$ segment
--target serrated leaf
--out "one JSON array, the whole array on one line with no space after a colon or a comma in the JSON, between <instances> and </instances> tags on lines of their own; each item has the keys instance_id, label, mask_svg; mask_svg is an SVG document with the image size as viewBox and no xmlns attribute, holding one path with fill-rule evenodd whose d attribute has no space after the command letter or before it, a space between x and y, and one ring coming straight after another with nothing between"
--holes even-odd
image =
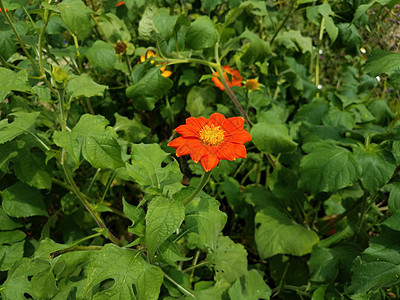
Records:
<instances>
[{"instance_id":1,"label":"serrated leaf","mask_svg":"<svg viewBox=\"0 0 400 300\"><path fill-rule=\"evenodd\" d=\"M250 132L253 142L257 148L261 151L268 153L272 153L276 154L284 152L291 152L296 149L297 145L288 134L288 130L286 126L282 124L275 123L259 122L253 126Z\"/></svg>"},{"instance_id":2,"label":"serrated leaf","mask_svg":"<svg viewBox=\"0 0 400 300\"><path fill-rule=\"evenodd\" d=\"M302 54L307 52L312 53L312 39L309 37L302 36L300 31L298 30L291 30L289 31L283 32L281 35L276 38L276 42L287 46L287 48L292 48L292 47L297 51L301 50Z\"/></svg>"},{"instance_id":3,"label":"serrated leaf","mask_svg":"<svg viewBox=\"0 0 400 300\"><path fill-rule=\"evenodd\" d=\"M215 251L209 253L206 260L212 263L214 269L216 273L215 277L215 281L225 280L231 283L238 279L242 276L247 273L247 252L243 245L233 242L229 237L225 236L218 236L217 246Z\"/></svg>"},{"instance_id":4,"label":"serrated leaf","mask_svg":"<svg viewBox=\"0 0 400 300\"><path fill-rule=\"evenodd\" d=\"M10 269L14 264L15 263L21 259L22 259L24 252L24 246L25 242L23 239L22 241L14 243L10 245L2 245L0 248L0 271L6 271ZM1 288L0 291L1 293Z\"/></svg>"},{"instance_id":5,"label":"serrated leaf","mask_svg":"<svg viewBox=\"0 0 400 300\"><path fill-rule=\"evenodd\" d=\"M218 39L218 33L213 24L211 20L208 16L201 16L194 21L191 25L186 33L185 40L185 45L190 48L195 50L199 50L212 47L214 46Z\"/></svg>"},{"instance_id":6,"label":"serrated leaf","mask_svg":"<svg viewBox=\"0 0 400 300\"><path fill-rule=\"evenodd\" d=\"M127 218L131 220L132 221L132 225L128 228L129 231L139 236L143 236L145 231L145 227L144 223L145 219L145 213L143 209L143 208L129 204L124 198L123 201L123 211Z\"/></svg>"},{"instance_id":7,"label":"serrated leaf","mask_svg":"<svg viewBox=\"0 0 400 300\"><path fill-rule=\"evenodd\" d=\"M148 210L146 214L146 220L145 243L151 257L154 255L158 247L175 231L179 228L185 217L185 209L181 201L172 201L163 197L157 197L152 199L148 207Z\"/></svg>"},{"instance_id":8,"label":"serrated leaf","mask_svg":"<svg viewBox=\"0 0 400 300\"><path fill-rule=\"evenodd\" d=\"M394 173L396 168L395 160L390 152L385 151L381 151L376 145L372 144L369 147L369 151L359 148L355 152L355 157L360 164L362 168L361 183L362 181L363 186L367 188L370 193L374 193L376 191L390 180Z\"/></svg>"},{"instance_id":9,"label":"serrated leaf","mask_svg":"<svg viewBox=\"0 0 400 300\"><path fill-rule=\"evenodd\" d=\"M18 154L18 150L17 143L15 142L11 142L4 144L0 144L0 170L4 173L8 173L10 172L9 167L9 165ZM1 129L0 127L0 131L1 133Z\"/></svg>"},{"instance_id":10,"label":"serrated leaf","mask_svg":"<svg viewBox=\"0 0 400 300\"><path fill-rule=\"evenodd\" d=\"M0 144L10 141L16 137L24 133L33 129L37 119L40 114L40 112L27 113L23 112L17 112L13 114L14 116L14 121L9 124L7 119L0 121Z\"/></svg>"},{"instance_id":11,"label":"serrated leaf","mask_svg":"<svg viewBox=\"0 0 400 300\"><path fill-rule=\"evenodd\" d=\"M122 116L117 113L114 114L116 121L114 126L114 130L118 132L119 130L124 132L123 138L129 141L136 143L140 142L146 137L150 135L151 129L139 121L137 113L134 116L134 118L130 119L126 117Z\"/></svg>"},{"instance_id":12,"label":"serrated leaf","mask_svg":"<svg viewBox=\"0 0 400 300\"><path fill-rule=\"evenodd\" d=\"M100 40L95 41L87 50L84 54L86 55L92 65L93 66L102 69L108 70L113 69L117 61L116 53L114 47L110 44Z\"/></svg>"},{"instance_id":13,"label":"serrated leaf","mask_svg":"<svg viewBox=\"0 0 400 300\"><path fill-rule=\"evenodd\" d=\"M194 199L189 203L186 208L187 212L187 224L195 223L191 226L197 227L198 234L201 241L205 246L213 250L215 250L217 246L217 240L220 233L224 227L227 221L227 215L221 211L219 209L220 204L215 198L211 197L204 193L200 193L200 195Z\"/></svg>"},{"instance_id":14,"label":"serrated leaf","mask_svg":"<svg viewBox=\"0 0 400 300\"><path fill-rule=\"evenodd\" d=\"M178 16L176 15L172 15L172 17L169 13L169 9L165 8L159 8L157 12L153 17L153 21L156 29L162 35L165 40L168 40L173 34L175 25L177 20L178 20Z\"/></svg>"},{"instance_id":15,"label":"serrated leaf","mask_svg":"<svg viewBox=\"0 0 400 300\"><path fill-rule=\"evenodd\" d=\"M33 187L40 189L46 189L50 190L52 183L52 177L51 173L46 170L45 157L43 153L39 152L35 153L25 147L19 150L18 155L14 160L14 170L15 174L19 180Z\"/></svg>"},{"instance_id":16,"label":"serrated leaf","mask_svg":"<svg viewBox=\"0 0 400 300\"><path fill-rule=\"evenodd\" d=\"M88 37L92 26L91 21L91 12L89 8L80 0L65 0L58 6L61 10L61 17L64 22L70 31L81 40L83 40Z\"/></svg>"},{"instance_id":17,"label":"serrated leaf","mask_svg":"<svg viewBox=\"0 0 400 300\"><path fill-rule=\"evenodd\" d=\"M300 256L310 253L313 247L319 240L318 234L300 225L295 223L291 220L279 210L273 206L269 206L257 213L255 217L255 239L260 257L264 259L271 257L277 254L286 254Z\"/></svg>"},{"instance_id":18,"label":"serrated leaf","mask_svg":"<svg viewBox=\"0 0 400 300\"><path fill-rule=\"evenodd\" d=\"M131 40L131 36L127 27L123 20L119 18L114 14L109 12L103 15L99 16L99 24L107 40L113 43L117 43L119 41L123 41L127 42Z\"/></svg>"},{"instance_id":19,"label":"serrated leaf","mask_svg":"<svg viewBox=\"0 0 400 300\"><path fill-rule=\"evenodd\" d=\"M143 299L154 300L158 299L161 285L163 281L163 272L159 267L148 264L137 251L130 250L121 248L111 244L106 244L101 250L97 252L90 261L87 267L87 282L85 288L87 298L93 295L93 299ZM114 280L114 284L111 287L99 292L93 292L94 287L104 281L110 279ZM134 284L135 291L131 288Z\"/></svg>"},{"instance_id":20,"label":"serrated leaf","mask_svg":"<svg viewBox=\"0 0 400 300\"><path fill-rule=\"evenodd\" d=\"M384 51L379 49L375 49L368 58L366 66L365 71L371 75L374 76L384 73L390 75L400 68L400 53L393 53Z\"/></svg>"},{"instance_id":21,"label":"serrated leaf","mask_svg":"<svg viewBox=\"0 0 400 300\"><path fill-rule=\"evenodd\" d=\"M1 30L0 33L0 52L5 60L8 60L16 51L16 43L14 39L14 35L12 31L10 30Z\"/></svg>"},{"instance_id":22,"label":"serrated leaf","mask_svg":"<svg viewBox=\"0 0 400 300\"><path fill-rule=\"evenodd\" d=\"M150 40L155 40L158 33L158 32L154 23L153 18L156 13L157 13L158 9L156 6L152 5L147 5L145 10L140 21L139 22L138 32L140 37L145 40L149 41Z\"/></svg>"},{"instance_id":23,"label":"serrated leaf","mask_svg":"<svg viewBox=\"0 0 400 300\"><path fill-rule=\"evenodd\" d=\"M262 276L256 269L252 269L244 276L244 280L240 279L236 280L236 282L229 288L228 293L231 300L241 300L246 299L250 300L265 299L270 299L272 291L269 287L265 282Z\"/></svg>"},{"instance_id":24,"label":"serrated leaf","mask_svg":"<svg viewBox=\"0 0 400 300\"><path fill-rule=\"evenodd\" d=\"M0 245L7 244L12 244L20 241L24 239L26 235L25 233L19 230L15 230L11 231L0 231ZM2 230L4 230L3 227Z\"/></svg>"},{"instance_id":25,"label":"serrated leaf","mask_svg":"<svg viewBox=\"0 0 400 300\"><path fill-rule=\"evenodd\" d=\"M324 142L320 142L313 148L311 152L303 157L301 161L300 168L301 173L299 183L298 182L299 187L312 192L333 192L348 186L360 178L362 172L362 168L351 152L344 148L332 145Z\"/></svg>"},{"instance_id":26,"label":"serrated leaf","mask_svg":"<svg viewBox=\"0 0 400 300\"><path fill-rule=\"evenodd\" d=\"M132 159L132 163L126 165L128 174L139 184L145 186L151 186L160 189L167 187L173 188L173 186L179 183L182 178L182 175L179 169L179 164L175 161L164 167L161 166L162 162L167 158L168 154L161 150L160 146L156 144L144 144L142 143L133 145L131 151Z\"/></svg>"},{"instance_id":27,"label":"serrated leaf","mask_svg":"<svg viewBox=\"0 0 400 300\"><path fill-rule=\"evenodd\" d=\"M2 203L3 209L9 216L14 217L44 216L48 216L43 199L41 193L37 190L21 182L17 182L17 183L9 187L1 192L3 202Z\"/></svg>"},{"instance_id":28,"label":"serrated leaf","mask_svg":"<svg viewBox=\"0 0 400 300\"><path fill-rule=\"evenodd\" d=\"M399 232L384 228L379 237L371 239L369 246L361 255L355 259L352 269L353 273L351 283L347 290L347 293L354 294L358 294L362 295L373 289L375 290L384 287L394 286L400 282L400 234Z\"/></svg>"},{"instance_id":29,"label":"serrated leaf","mask_svg":"<svg viewBox=\"0 0 400 300\"><path fill-rule=\"evenodd\" d=\"M12 91L28 92L32 89L28 83L27 72L24 70L19 71L18 73L2 67L0 67L0 83L1 81L0 90L0 101L4 100L7 95Z\"/></svg>"},{"instance_id":30,"label":"serrated leaf","mask_svg":"<svg viewBox=\"0 0 400 300\"><path fill-rule=\"evenodd\" d=\"M353 129L353 128L355 124L355 120L352 113L344 111L341 111L335 108L331 107L328 112L323 118L323 122L325 125L339 127L343 127L350 130Z\"/></svg>"},{"instance_id":31,"label":"serrated leaf","mask_svg":"<svg viewBox=\"0 0 400 300\"><path fill-rule=\"evenodd\" d=\"M83 114L78 122L71 132L62 132L54 134L54 138L57 145L61 147L65 147L68 152L73 158L77 162L80 156L79 151L82 150L82 155L93 167L98 168L115 169L124 166L121 156L121 149L117 141L117 134L110 126L106 126L110 123L102 116L98 115Z\"/></svg>"},{"instance_id":32,"label":"serrated leaf","mask_svg":"<svg viewBox=\"0 0 400 300\"><path fill-rule=\"evenodd\" d=\"M246 39L250 41L250 45L245 53L240 58L243 63L249 66L257 62L263 62L267 56L271 54L270 43L259 38L259 36L254 33L249 31L246 29L239 37Z\"/></svg>"},{"instance_id":33,"label":"serrated leaf","mask_svg":"<svg viewBox=\"0 0 400 300\"><path fill-rule=\"evenodd\" d=\"M90 76L86 74L81 75L72 77L68 82L67 88L67 92L70 93L72 98L80 97L84 97L103 96L105 91L108 87L104 85L97 84Z\"/></svg>"},{"instance_id":34,"label":"serrated leaf","mask_svg":"<svg viewBox=\"0 0 400 300\"><path fill-rule=\"evenodd\" d=\"M196 117L203 116L207 115L213 111L212 107L210 107L210 103L214 102L216 97L215 89L211 87L207 87L194 86L190 90L187 96L186 102L186 106L185 108L187 112L189 112L192 117Z\"/></svg>"}]
</instances>

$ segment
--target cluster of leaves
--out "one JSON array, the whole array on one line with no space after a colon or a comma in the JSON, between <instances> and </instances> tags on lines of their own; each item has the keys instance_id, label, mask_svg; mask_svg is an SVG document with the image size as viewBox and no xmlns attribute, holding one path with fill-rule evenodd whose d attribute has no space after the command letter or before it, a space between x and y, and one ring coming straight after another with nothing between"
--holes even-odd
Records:
<instances>
[{"instance_id":1,"label":"cluster of leaves","mask_svg":"<svg viewBox=\"0 0 400 300\"><path fill-rule=\"evenodd\" d=\"M83 0L0 0L0 294L3 299L168 299L177 298L218 299L268 299L273 296L285 299L379 299L400 297L400 176L400 129L397 120L400 54L361 43L369 34L369 10L374 7L373 20L379 24L397 1L323 1L309 0L273 1L203 0L199 1ZM249 158L219 163L205 189L186 205L185 199L193 192L204 172L200 166L185 158L175 159L167 144L173 137L173 130L190 116L197 117L219 112L229 117L239 115L241 107L253 140L247 144ZM243 76L243 84L221 92L209 78L223 65L229 65ZM259 87L244 84L247 79L257 79ZM166 68L173 73L168 78L161 71ZM145 59L149 50L158 55Z\"/></svg>"}]
</instances>

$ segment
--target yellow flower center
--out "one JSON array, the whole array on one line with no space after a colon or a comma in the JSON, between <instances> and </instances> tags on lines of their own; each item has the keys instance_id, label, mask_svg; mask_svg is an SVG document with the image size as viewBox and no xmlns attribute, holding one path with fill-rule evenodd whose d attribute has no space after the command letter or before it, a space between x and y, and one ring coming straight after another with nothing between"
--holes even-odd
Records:
<instances>
[{"instance_id":1,"label":"yellow flower center","mask_svg":"<svg viewBox=\"0 0 400 300\"><path fill-rule=\"evenodd\" d=\"M225 136L224 134L224 130L221 129L220 126L214 126L212 123L210 126L206 125L201 129L199 133L200 135L200 139L205 145L210 146L216 146L223 141Z\"/></svg>"},{"instance_id":2,"label":"yellow flower center","mask_svg":"<svg viewBox=\"0 0 400 300\"><path fill-rule=\"evenodd\" d=\"M260 87L259 86L258 80L254 79L248 79L245 84L248 89L251 90L256 90Z\"/></svg>"}]
</instances>

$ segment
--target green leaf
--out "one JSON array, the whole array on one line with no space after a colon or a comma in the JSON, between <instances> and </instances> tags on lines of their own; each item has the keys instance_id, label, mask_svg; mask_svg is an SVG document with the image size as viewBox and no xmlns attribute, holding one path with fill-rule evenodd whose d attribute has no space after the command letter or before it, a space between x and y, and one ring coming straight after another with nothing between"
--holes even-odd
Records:
<instances>
[{"instance_id":1,"label":"green leaf","mask_svg":"<svg viewBox=\"0 0 400 300\"><path fill-rule=\"evenodd\" d=\"M144 139L150 135L151 129L140 122L137 114L134 115L134 118L130 119L126 117L122 116L117 113L114 114L116 121L114 128L116 132L121 131L125 132L122 137L128 141L136 143L140 142Z\"/></svg>"},{"instance_id":2,"label":"green leaf","mask_svg":"<svg viewBox=\"0 0 400 300\"><path fill-rule=\"evenodd\" d=\"M213 10L217 7L216 6L222 3L222 0L201 0L201 3L203 7L206 14L208 14Z\"/></svg>"},{"instance_id":3,"label":"green leaf","mask_svg":"<svg viewBox=\"0 0 400 300\"><path fill-rule=\"evenodd\" d=\"M218 238L216 250L209 253L206 260L212 263L214 269L216 273L215 277L215 281L225 280L232 283L238 279L242 276L247 273L247 252L243 245L233 242L229 237L225 236L219 236Z\"/></svg>"},{"instance_id":4,"label":"green leaf","mask_svg":"<svg viewBox=\"0 0 400 300\"><path fill-rule=\"evenodd\" d=\"M87 50L84 54L86 55L90 63L95 67L106 70L110 70L114 68L116 61L117 63L117 58L116 53L114 47L110 44L100 40L95 41Z\"/></svg>"},{"instance_id":5,"label":"green leaf","mask_svg":"<svg viewBox=\"0 0 400 300\"><path fill-rule=\"evenodd\" d=\"M324 4L317 6L317 8L319 12L325 19L325 24L326 30L332 42L334 42L336 39L338 35L339 30L334 23L334 22L331 16L335 14L334 13L331 8L331 7L328 3L324 3Z\"/></svg>"},{"instance_id":6,"label":"green leaf","mask_svg":"<svg viewBox=\"0 0 400 300\"><path fill-rule=\"evenodd\" d=\"M197 228L198 233L201 241L204 245L214 251L217 246L217 241L219 236L227 221L227 215L223 212L219 210L220 203L214 198L204 193L200 193L197 197L190 202L186 207L186 211L187 217L186 222L188 227L192 227Z\"/></svg>"},{"instance_id":7,"label":"green leaf","mask_svg":"<svg viewBox=\"0 0 400 300\"><path fill-rule=\"evenodd\" d=\"M15 142L6 143L4 144L0 144L0 170L4 173L9 173L10 171L9 169L9 165L18 154L18 148L16 140ZM1 133L1 129L0 127L0 131Z\"/></svg>"},{"instance_id":8,"label":"green leaf","mask_svg":"<svg viewBox=\"0 0 400 300\"><path fill-rule=\"evenodd\" d=\"M358 6L356 11L354 14L353 20L352 23L353 23L358 20L361 16L365 15L365 12L372 6L377 3L382 4L380 5L385 5L393 1L391 0L373 0L366 4L363 4Z\"/></svg>"},{"instance_id":9,"label":"green leaf","mask_svg":"<svg viewBox=\"0 0 400 300\"><path fill-rule=\"evenodd\" d=\"M17 73L5 68L0 67L0 83L1 81L0 90L0 101L4 100L8 94L12 91L28 92L32 90L28 82L27 74L25 70L22 70Z\"/></svg>"},{"instance_id":10,"label":"green leaf","mask_svg":"<svg viewBox=\"0 0 400 300\"><path fill-rule=\"evenodd\" d=\"M83 40L89 36L92 25L91 22L91 12L89 8L80 0L65 0L58 6L61 10L61 17L64 22L70 31L81 40Z\"/></svg>"},{"instance_id":11,"label":"green leaf","mask_svg":"<svg viewBox=\"0 0 400 300\"><path fill-rule=\"evenodd\" d=\"M139 22L138 32L140 37L146 41L155 40L158 33L153 19L155 15L158 11L158 8L152 4L148 5L147 5L145 10L140 21Z\"/></svg>"},{"instance_id":12,"label":"green leaf","mask_svg":"<svg viewBox=\"0 0 400 300\"><path fill-rule=\"evenodd\" d=\"M201 16L194 21L191 25L186 33L185 40L185 45L189 48L196 50L199 50L207 48L213 47L218 40L218 33L213 24L211 20L208 16Z\"/></svg>"},{"instance_id":13,"label":"green leaf","mask_svg":"<svg viewBox=\"0 0 400 300\"><path fill-rule=\"evenodd\" d=\"M392 212L400 211L400 182L395 182L391 191L390 191L388 203L389 210Z\"/></svg>"},{"instance_id":14,"label":"green leaf","mask_svg":"<svg viewBox=\"0 0 400 300\"><path fill-rule=\"evenodd\" d=\"M0 52L5 60L8 60L16 51L16 43L14 35L12 31L10 30L0 30Z\"/></svg>"},{"instance_id":15,"label":"green leaf","mask_svg":"<svg viewBox=\"0 0 400 300\"><path fill-rule=\"evenodd\" d=\"M190 90L187 96L186 103L186 111L189 112L192 117L196 117L203 116L210 114L213 110L210 104L214 102L216 97L215 89L209 86L205 87L193 86Z\"/></svg>"},{"instance_id":16,"label":"green leaf","mask_svg":"<svg viewBox=\"0 0 400 300\"><path fill-rule=\"evenodd\" d=\"M362 168L351 152L344 148L332 145L326 142L319 142L312 148L311 152L303 157L301 161L300 168L301 176L298 184L300 188L313 192L333 192L350 185L354 182L359 179L362 173Z\"/></svg>"},{"instance_id":17,"label":"green leaf","mask_svg":"<svg viewBox=\"0 0 400 300\"><path fill-rule=\"evenodd\" d=\"M99 16L99 24L107 40L113 43L117 43L118 41L122 41L127 42L131 40L131 36L127 27L123 20L122 20L112 13L108 13L103 15L103 14Z\"/></svg>"},{"instance_id":18,"label":"green leaf","mask_svg":"<svg viewBox=\"0 0 400 300\"><path fill-rule=\"evenodd\" d=\"M333 281L337 277L339 270L338 266L339 262L338 258L335 255L332 249L316 247L312 252L309 261L307 262L311 275L311 280L314 282L322 282Z\"/></svg>"},{"instance_id":19,"label":"green leaf","mask_svg":"<svg viewBox=\"0 0 400 300\"><path fill-rule=\"evenodd\" d=\"M259 122L253 126L250 132L254 145L261 151L268 153L272 153L276 154L284 152L291 152L296 149L297 145L288 134L288 131L286 126L282 124L275 123Z\"/></svg>"},{"instance_id":20,"label":"green leaf","mask_svg":"<svg viewBox=\"0 0 400 300\"><path fill-rule=\"evenodd\" d=\"M383 73L391 75L400 68L400 53L393 53L384 51L379 49L375 49L368 58L367 63L365 68L365 72L369 73L370 75L375 76Z\"/></svg>"},{"instance_id":21,"label":"green leaf","mask_svg":"<svg viewBox=\"0 0 400 300\"><path fill-rule=\"evenodd\" d=\"M53 135L53 140L54 142L57 146L65 148L65 149L72 158L74 160L76 167L79 164L81 155L81 148L82 148L77 139L76 135L70 132L55 131Z\"/></svg>"},{"instance_id":22,"label":"green leaf","mask_svg":"<svg viewBox=\"0 0 400 300\"><path fill-rule=\"evenodd\" d=\"M185 209L181 201L172 201L163 197L157 197L152 199L148 207L148 210L146 216L146 225L145 240L146 246L149 252L150 256L154 256L157 249L169 236L179 228L185 217Z\"/></svg>"},{"instance_id":23,"label":"green leaf","mask_svg":"<svg viewBox=\"0 0 400 300\"><path fill-rule=\"evenodd\" d=\"M90 76L86 74L81 75L72 77L68 82L67 89L67 93L71 93L71 98L84 97L103 96L105 91L108 87L104 85L97 84Z\"/></svg>"},{"instance_id":24,"label":"green leaf","mask_svg":"<svg viewBox=\"0 0 400 300\"><path fill-rule=\"evenodd\" d=\"M302 36L300 31L298 30L291 30L289 31L284 32L276 38L276 42L279 44L283 44L284 45L288 48L293 48L297 51L301 50L303 54L307 52L312 53L312 40L310 37L306 37Z\"/></svg>"},{"instance_id":25,"label":"green leaf","mask_svg":"<svg viewBox=\"0 0 400 300\"><path fill-rule=\"evenodd\" d=\"M19 180L33 187L40 189L46 189L50 190L52 185L52 177L51 173L47 170L45 162L45 155L41 152L36 152L26 147L18 151L18 156L14 160L14 170L15 174Z\"/></svg>"},{"instance_id":26,"label":"green leaf","mask_svg":"<svg viewBox=\"0 0 400 300\"><path fill-rule=\"evenodd\" d=\"M367 150L361 148L357 148L355 152L355 157L360 164L362 169L361 181L364 187L368 189L371 194L375 192L389 181L392 177L395 171L396 167L395 160L390 152L380 150L376 144L370 144Z\"/></svg>"},{"instance_id":27,"label":"green leaf","mask_svg":"<svg viewBox=\"0 0 400 300\"><path fill-rule=\"evenodd\" d=\"M341 111L333 107L331 107L326 115L324 116L323 121L324 125L339 127L343 127L350 130L353 129L353 128L355 124L355 120L353 114L349 112L343 111Z\"/></svg>"},{"instance_id":28,"label":"green leaf","mask_svg":"<svg viewBox=\"0 0 400 300\"><path fill-rule=\"evenodd\" d=\"M369 246L361 255L355 259L352 270L353 272L351 283L347 290L348 293L353 294L365 295L368 291L390 286L397 285L400 281L400 234L399 232L384 228L379 237L371 239Z\"/></svg>"},{"instance_id":29,"label":"green leaf","mask_svg":"<svg viewBox=\"0 0 400 300\"><path fill-rule=\"evenodd\" d=\"M231 300L241 300L246 299L250 300L265 299L270 299L272 292L268 285L265 282L263 278L260 274L256 269L252 269L247 273L245 274L244 278L239 279L229 288L228 293Z\"/></svg>"},{"instance_id":30,"label":"green leaf","mask_svg":"<svg viewBox=\"0 0 400 300\"><path fill-rule=\"evenodd\" d=\"M255 217L255 239L260 257L264 259L271 257L277 254L286 254L300 256L310 253L313 247L319 240L318 235L314 232L294 222L276 208L272 206L269 206L257 213Z\"/></svg>"},{"instance_id":31,"label":"green leaf","mask_svg":"<svg viewBox=\"0 0 400 300\"><path fill-rule=\"evenodd\" d=\"M171 16L169 13L169 9L165 8L159 8L157 12L154 16L153 19L154 25L157 30L162 36L165 40L168 40L173 34L175 25L178 19L178 16L176 15Z\"/></svg>"},{"instance_id":32,"label":"green leaf","mask_svg":"<svg viewBox=\"0 0 400 300\"><path fill-rule=\"evenodd\" d=\"M95 168L115 169L124 166L121 156L121 150L116 138L117 138L117 134L111 127L107 126L109 123L103 116L97 115L84 114L71 132L57 133L54 136L56 144L61 147L65 147L69 154L74 158L75 162L79 160L78 149L82 149L82 156ZM79 143L79 147L77 147L77 142Z\"/></svg>"},{"instance_id":33,"label":"green leaf","mask_svg":"<svg viewBox=\"0 0 400 300\"><path fill-rule=\"evenodd\" d=\"M0 144L10 141L16 137L28 131L33 130L37 119L41 112L24 113L26 112L17 112L13 114L14 116L14 121L9 124L7 119L5 119L0 121Z\"/></svg>"},{"instance_id":34,"label":"green leaf","mask_svg":"<svg viewBox=\"0 0 400 300\"><path fill-rule=\"evenodd\" d=\"M24 252L24 247L25 241L23 240L18 242L17 242L10 245L2 245L0 248L0 271L6 271L10 269L15 263L21 259L22 259ZM0 291L1 293L1 289L0 287Z\"/></svg>"},{"instance_id":35,"label":"green leaf","mask_svg":"<svg viewBox=\"0 0 400 300\"><path fill-rule=\"evenodd\" d=\"M87 267L87 282L85 288L85 296L91 299L139 299L154 300L158 299L161 285L163 281L163 272L159 267L148 264L137 251L133 251L129 249L120 248L112 244L106 244L101 250L97 252L90 261ZM114 280L112 286L104 290L97 292L93 290L97 285L107 280Z\"/></svg>"},{"instance_id":36,"label":"green leaf","mask_svg":"<svg viewBox=\"0 0 400 300\"><path fill-rule=\"evenodd\" d=\"M259 38L259 36L254 33L249 31L246 29L239 37L246 39L250 41L250 45L245 53L240 58L243 63L249 66L257 62L262 62L271 54L270 43Z\"/></svg>"},{"instance_id":37,"label":"green leaf","mask_svg":"<svg viewBox=\"0 0 400 300\"><path fill-rule=\"evenodd\" d=\"M18 221L11 218L6 214L1 206L0 207L0 228L3 230L14 230L14 229L23 227L23 225ZM1 258L1 254L0 256Z\"/></svg>"},{"instance_id":38,"label":"green leaf","mask_svg":"<svg viewBox=\"0 0 400 300\"><path fill-rule=\"evenodd\" d=\"M162 162L170 155L161 150L160 146L156 144L144 144L142 143L133 145L131 151L132 159L132 163L126 165L128 173L138 184L145 186L151 186L160 189L167 187L171 188L175 185L180 184L180 180L182 179L182 175L179 169L179 165L175 160L164 167L161 166Z\"/></svg>"},{"instance_id":39,"label":"green leaf","mask_svg":"<svg viewBox=\"0 0 400 300\"><path fill-rule=\"evenodd\" d=\"M2 203L3 209L9 216L14 217L44 216L48 216L43 199L41 193L37 190L21 182L17 182L17 183L6 189L1 192L3 202Z\"/></svg>"},{"instance_id":40,"label":"green leaf","mask_svg":"<svg viewBox=\"0 0 400 300\"><path fill-rule=\"evenodd\" d=\"M153 68L147 72L145 76L141 78L139 82L134 85L127 88L126 91L126 96L133 99L133 106L138 109L145 110L152 110L155 108L155 104L164 96L173 85L173 83L171 79L161 76L161 72L158 66L157 68Z\"/></svg>"}]
</instances>

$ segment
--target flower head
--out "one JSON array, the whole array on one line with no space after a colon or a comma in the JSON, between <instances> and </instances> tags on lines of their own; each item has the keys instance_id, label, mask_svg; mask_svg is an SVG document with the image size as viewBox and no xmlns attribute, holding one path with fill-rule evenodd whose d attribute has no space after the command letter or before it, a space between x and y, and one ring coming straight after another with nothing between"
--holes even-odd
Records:
<instances>
[{"instance_id":1,"label":"flower head","mask_svg":"<svg viewBox=\"0 0 400 300\"><path fill-rule=\"evenodd\" d=\"M166 70L166 62L163 62L164 65L160 67L161 73L162 76L167 78L171 76L172 74L172 72L168 70ZM143 62L147 59L151 57L157 57L157 56L154 52L150 50L151 51L147 51L146 56L145 55L141 55L140 57L140 61ZM155 61L153 60L149 61L153 64ZM156 64L156 66L162 65L160 64Z\"/></svg>"},{"instance_id":2,"label":"flower head","mask_svg":"<svg viewBox=\"0 0 400 300\"><path fill-rule=\"evenodd\" d=\"M242 80L243 80L238 70L232 70L230 66L226 65L222 67L224 70L223 75L229 87L235 86L239 86L239 88L242 84ZM218 73L214 71L213 75L216 77L212 77L212 80L217 87L221 90L225 90L225 88L222 83L218 77Z\"/></svg>"},{"instance_id":3,"label":"flower head","mask_svg":"<svg viewBox=\"0 0 400 300\"><path fill-rule=\"evenodd\" d=\"M251 91L252 91L256 90L260 88L260 85L257 79L248 79L245 83L246 88Z\"/></svg>"},{"instance_id":4,"label":"flower head","mask_svg":"<svg viewBox=\"0 0 400 300\"><path fill-rule=\"evenodd\" d=\"M200 162L205 171L208 172L218 165L220 160L228 160L232 161L238 158L246 158L246 148L243 144L251 140L251 136L247 131L243 129L244 121L243 117L234 117L226 119L222 114L214 113L207 119L203 117L196 118L190 117L186 119L186 124L178 126L174 131L182 135L171 141L168 146L175 148L177 157L190 154L191 159L196 163Z\"/></svg>"},{"instance_id":5,"label":"flower head","mask_svg":"<svg viewBox=\"0 0 400 300\"><path fill-rule=\"evenodd\" d=\"M128 44L122 41L118 41L114 46L114 47L116 54L122 55L125 54L128 48Z\"/></svg>"},{"instance_id":6,"label":"flower head","mask_svg":"<svg viewBox=\"0 0 400 300\"><path fill-rule=\"evenodd\" d=\"M125 4L126 3L122 1L117 3L117 7L118 7Z\"/></svg>"}]
</instances>

